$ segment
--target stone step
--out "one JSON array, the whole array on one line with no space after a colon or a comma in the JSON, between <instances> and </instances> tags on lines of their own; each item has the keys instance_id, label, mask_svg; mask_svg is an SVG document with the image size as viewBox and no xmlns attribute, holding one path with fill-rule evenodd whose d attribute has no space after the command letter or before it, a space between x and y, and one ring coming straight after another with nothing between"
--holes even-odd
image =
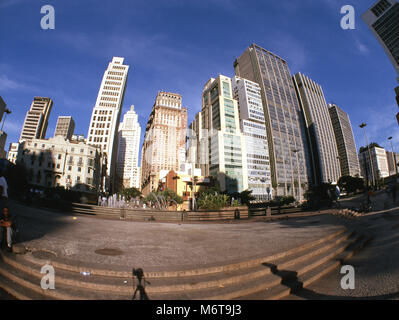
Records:
<instances>
[{"instance_id":1,"label":"stone step","mask_svg":"<svg viewBox=\"0 0 399 320\"><path fill-rule=\"evenodd\" d=\"M282 280L280 291L282 292L279 298L286 298L290 295L320 279L324 276L336 269L345 261L356 252L356 250L364 245L364 237L358 236L355 241L350 243L346 249L336 255L326 254L314 261L309 261L309 267L305 264L294 266L288 270L278 272L278 273ZM256 293L246 297L242 297L241 299L256 300L270 299L267 291ZM280 290L274 289L278 292ZM330 251L334 252L335 250Z\"/></svg>"},{"instance_id":2,"label":"stone step","mask_svg":"<svg viewBox=\"0 0 399 320\"><path fill-rule=\"evenodd\" d=\"M304 261L307 261L312 258L319 255L344 242L354 234L350 232L346 232L327 242L323 242L306 250L307 252L299 251L292 255L288 257L283 257L279 259L268 262L271 267L276 267L279 269L286 269L291 266L296 265Z\"/></svg>"},{"instance_id":3,"label":"stone step","mask_svg":"<svg viewBox=\"0 0 399 320\"><path fill-rule=\"evenodd\" d=\"M214 288L242 283L251 280L259 278L271 273L270 268L260 265L249 268L198 276L186 277L177 277L146 279L152 283L148 288L148 293L157 293L174 292L196 290ZM130 288L134 283L132 276L126 277L127 278L94 275L87 276L74 272L55 268L57 283L80 287L91 290L100 290L104 291L125 293L130 292ZM7 254L2 254L2 261L14 268L19 270L39 279L43 276L40 272L40 266L32 263L20 256L20 257Z\"/></svg>"},{"instance_id":4,"label":"stone step","mask_svg":"<svg viewBox=\"0 0 399 320\"><path fill-rule=\"evenodd\" d=\"M84 290L55 282L55 290L48 289L46 290L42 289L40 283L41 281L27 273L22 272L8 265L3 264L0 270L0 276L16 284L19 288L12 286L11 288L15 291L13 294L10 290L9 292L18 298L18 295L24 295L28 298L33 299L45 300L49 299L54 300L101 300L105 299L112 300L123 300L130 299L130 295L124 295L116 293L110 294L102 291ZM132 287L131 293L133 294L134 290ZM8 290L5 286L4 290ZM33 291L34 295L30 295Z\"/></svg>"},{"instance_id":5,"label":"stone step","mask_svg":"<svg viewBox=\"0 0 399 320\"><path fill-rule=\"evenodd\" d=\"M280 298L286 294L286 288L278 288L285 277L278 274L273 274L268 264L261 265L269 260L279 262L283 266L292 266L293 270L299 270L298 276L317 267L343 251L351 240L347 240L350 234L343 229L317 240L270 257L254 259L234 264L192 270L155 272L146 274L147 280L152 283L145 288L150 299L190 299L223 300L243 297L267 291L269 299ZM42 276L40 269L44 261L32 257L29 253L22 257L9 254L2 254L4 268L1 269L0 275L16 283L21 286L52 299L130 299L133 294L134 283L130 272L118 271L113 273L108 270L97 270L89 277L81 275L82 266L71 266L53 261L49 261L56 269L56 284L57 290L44 290L40 288L40 280ZM122 275L127 276L124 280ZM291 258L294 262L289 262ZM84 266L83 270L88 270Z\"/></svg>"}]
</instances>

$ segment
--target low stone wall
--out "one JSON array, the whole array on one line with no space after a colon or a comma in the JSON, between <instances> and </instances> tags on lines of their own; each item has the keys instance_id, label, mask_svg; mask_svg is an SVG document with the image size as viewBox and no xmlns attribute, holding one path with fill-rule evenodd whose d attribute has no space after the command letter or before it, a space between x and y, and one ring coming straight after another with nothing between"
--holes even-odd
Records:
<instances>
[{"instance_id":1,"label":"low stone wall","mask_svg":"<svg viewBox=\"0 0 399 320\"><path fill-rule=\"evenodd\" d=\"M113 208L82 204L78 203L73 203L71 206L71 211L75 213L103 216L133 220L144 221L204 221L225 220L244 219L248 218L248 210L246 207L232 208L216 211L163 211L147 209L141 210L137 209L117 208Z\"/></svg>"}]
</instances>

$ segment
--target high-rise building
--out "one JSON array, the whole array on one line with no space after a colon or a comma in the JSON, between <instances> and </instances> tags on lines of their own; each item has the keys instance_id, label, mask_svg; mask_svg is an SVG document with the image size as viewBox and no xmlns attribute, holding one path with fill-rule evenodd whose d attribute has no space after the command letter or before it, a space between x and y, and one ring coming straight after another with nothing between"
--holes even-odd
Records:
<instances>
[{"instance_id":1,"label":"high-rise building","mask_svg":"<svg viewBox=\"0 0 399 320\"><path fill-rule=\"evenodd\" d=\"M167 92L159 92L154 103L153 108L146 126L144 141L142 146L141 177L141 186L143 195L157 189L158 183L157 176L161 170L167 170L167 172L171 170L178 171L180 167L185 161L185 157L187 129L187 108L182 108L182 98L179 94Z\"/></svg>"},{"instance_id":2,"label":"high-rise building","mask_svg":"<svg viewBox=\"0 0 399 320\"><path fill-rule=\"evenodd\" d=\"M190 141L189 146L193 148L197 154L192 157L196 160L196 167L200 167L202 172L206 176L211 176L217 179L222 190L231 193L240 192L248 188L247 162L244 137L241 133L237 100L233 98L231 78L221 75L219 75L216 79L212 78L204 85L202 96L202 111L196 115L195 119L191 125L189 137Z\"/></svg>"},{"instance_id":3,"label":"high-rise building","mask_svg":"<svg viewBox=\"0 0 399 320\"><path fill-rule=\"evenodd\" d=\"M57 122L54 137L57 136L61 136L65 138L63 139L71 140L73 133L74 133L75 123L72 117L70 116L59 116Z\"/></svg>"},{"instance_id":4,"label":"high-rise building","mask_svg":"<svg viewBox=\"0 0 399 320\"><path fill-rule=\"evenodd\" d=\"M115 186L116 166L118 142L118 129L120 120L128 74L129 66L124 64L124 58L114 56L103 76L96 103L93 109L87 137L87 143L100 149L102 157L102 165L104 166L103 175L103 189L111 193L115 192Z\"/></svg>"},{"instance_id":5,"label":"high-rise building","mask_svg":"<svg viewBox=\"0 0 399 320\"><path fill-rule=\"evenodd\" d=\"M353 133L351 124L350 119L347 113L345 112L335 104L329 104L328 107L331 120L334 131L334 134L337 147L340 164L341 172L341 176L350 176L355 177L360 175L359 158L358 160L357 150Z\"/></svg>"},{"instance_id":6,"label":"high-rise building","mask_svg":"<svg viewBox=\"0 0 399 320\"><path fill-rule=\"evenodd\" d=\"M368 26L376 38L380 43L390 60L398 75L398 82L399 80L399 30L398 26L399 20L399 3L395 0L379 0L368 10L362 15L362 19Z\"/></svg>"},{"instance_id":7,"label":"high-rise building","mask_svg":"<svg viewBox=\"0 0 399 320\"><path fill-rule=\"evenodd\" d=\"M0 131L0 159L5 159L7 155L7 151L6 153L5 148L7 137L7 136L6 132L2 131Z\"/></svg>"},{"instance_id":8,"label":"high-rise building","mask_svg":"<svg viewBox=\"0 0 399 320\"><path fill-rule=\"evenodd\" d=\"M139 147L141 132L141 128L138 120L138 116L134 110L134 106L132 105L129 111L123 116L123 122L119 126L119 138L117 166L117 175L124 188L132 188L130 187L140 188L138 160L139 154Z\"/></svg>"},{"instance_id":9,"label":"high-rise building","mask_svg":"<svg viewBox=\"0 0 399 320\"><path fill-rule=\"evenodd\" d=\"M365 178L367 183L375 185L378 184L378 179L388 177L389 175L388 163L387 159L386 150L382 148L378 147L371 147L369 152L367 147L363 148L359 151L359 162L361 171L361 175ZM370 156L371 160L372 166L370 163Z\"/></svg>"},{"instance_id":10,"label":"high-rise building","mask_svg":"<svg viewBox=\"0 0 399 320\"><path fill-rule=\"evenodd\" d=\"M278 196L291 195L299 199L303 199L304 192L308 189L308 178L311 173L309 162L309 153L307 145L305 127L288 64L285 60L253 43L234 63L235 75L255 82L260 85L265 118L266 131L268 140L272 185L274 190L273 194Z\"/></svg>"},{"instance_id":11,"label":"high-rise building","mask_svg":"<svg viewBox=\"0 0 399 320\"><path fill-rule=\"evenodd\" d=\"M52 99L45 97L34 97L34 99L29 110L26 115L22 129L20 141L24 140L39 139L45 139L48 123L49 118L53 103Z\"/></svg>"},{"instance_id":12,"label":"high-rise building","mask_svg":"<svg viewBox=\"0 0 399 320\"><path fill-rule=\"evenodd\" d=\"M340 166L333 128L326 101L321 86L308 77L300 73L296 73L293 78L304 117L307 130L310 142L310 149L313 171L314 182L318 184L323 183L337 183L341 175Z\"/></svg>"},{"instance_id":13,"label":"high-rise building","mask_svg":"<svg viewBox=\"0 0 399 320\"><path fill-rule=\"evenodd\" d=\"M264 114L261 94L261 90L259 84L236 76L232 79L233 97L237 100L240 118L240 127L241 131L244 136L247 164L248 184L248 188L252 193L256 200L270 200L272 196L271 189L272 191L268 144L267 140Z\"/></svg>"},{"instance_id":14,"label":"high-rise building","mask_svg":"<svg viewBox=\"0 0 399 320\"><path fill-rule=\"evenodd\" d=\"M4 100L3 100L1 96L0 97L0 122L2 121L3 115L6 109L6 104Z\"/></svg>"},{"instance_id":15,"label":"high-rise building","mask_svg":"<svg viewBox=\"0 0 399 320\"><path fill-rule=\"evenodd\" d=\"M9 149L7 157L7 160L15 164L16 164L17 160L17 157L19 149L20 144L18 143L10 143Z\"/></svg>"}]
</instances>

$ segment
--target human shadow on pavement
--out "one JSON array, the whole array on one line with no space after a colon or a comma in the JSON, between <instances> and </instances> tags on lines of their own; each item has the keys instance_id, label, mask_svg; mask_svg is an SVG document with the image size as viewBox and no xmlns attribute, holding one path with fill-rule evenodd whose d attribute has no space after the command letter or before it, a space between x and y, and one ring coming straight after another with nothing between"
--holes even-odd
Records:
<instances>
[{"instance_id":1,"label":"human shadow on pavement","mask_svg":"<svg viewBox=\"0 0 399 320\"><path fill-rule=\"evenodd\" d=\"M138 294L138 298L137 300L150 300L146 292L145 291L145 284L151 284L149 281L145 280L143 269L140 268L136 269L133 268L132 270L133 282L133 286L135 282L134 279L137 278L138 282L133 295L132 300L136 300L136 298L137 292Z\"/></svg>"},{"instance_id":2,"label":"human shadow on pavement","mask_svg":"<svg viewBox=\"0 0 399 320\"><path fill-rule=\"evenodd\" d=\"M10 201L9 206L9 211L16 219L18 226L18 243L28 242L29 241L39 239L50 233L53 233L64 228L73 223L68 216L72 218L72 214L67 215L63 213L60 213L44 209L27 206L15 201Z\"/></svg>"}]
</instances>

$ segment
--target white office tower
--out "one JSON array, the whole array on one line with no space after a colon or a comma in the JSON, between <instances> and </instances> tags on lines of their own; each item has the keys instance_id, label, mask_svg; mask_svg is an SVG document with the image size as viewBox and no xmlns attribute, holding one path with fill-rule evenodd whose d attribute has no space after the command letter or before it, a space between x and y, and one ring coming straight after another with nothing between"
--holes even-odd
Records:
<instances>
[{"instance_id":1,"label":"white office tower","mask_svg":"<svg viewBox=\"0 0 399 320\"><path fill-rule=\"evenodd\" d=\"M113 193L116 191L115 184L117 154L118 142L118 131L121 113L127 80L129 66L123 64L125 58L117 57L113 58L104 74L101 84L96 103L93 110L87 137L87 143L99 148L101 153L103 169L102 170L102 190Z\"/></svg>"},{"instance_id":2,"label":"white office tower","mask_svg":"<svg viewBox=\"0 0 399 320\"><path fill-rule=\"evenodd\" d=\"M258 200L270 200L272 196L271 191L272 190L271 181L270 163L267 138L266 133L265 121L260 87L257 83L235 76L232 80L233 98L237 100L239 109L241 131L244 136L246 150L248 181L248 189L252 191L252 195Z\"/></svg>"},{"instance_id":3,"label":"white office tower","mask_svg":"<svg viewBox=\"0 0 399 320\"><path fill-rule=\"evenodd\" d=\"M119 138L117 166L117 175L124 188L140 188L138 161L139 151L139 147L141 132L141 128L138 121L138 115L134 110L134 106L132 105L129 111L124 115L123 120L120 124L119 129Z\"/></svg>"},{"instance_id":4,"label":"white office tower","mask_svg":"<svg viewBox=\"0 0 399 320\"><path fill-rule=\"evenodd\" d=\"M310 141L311 159L312 161L314 184L326 183L337 183L341 175L341 171L337 146L332 122L322 88L320 85L308 77L300 73L294 75L293 79L304 117Z\"/></svg>"}]
</instances>

